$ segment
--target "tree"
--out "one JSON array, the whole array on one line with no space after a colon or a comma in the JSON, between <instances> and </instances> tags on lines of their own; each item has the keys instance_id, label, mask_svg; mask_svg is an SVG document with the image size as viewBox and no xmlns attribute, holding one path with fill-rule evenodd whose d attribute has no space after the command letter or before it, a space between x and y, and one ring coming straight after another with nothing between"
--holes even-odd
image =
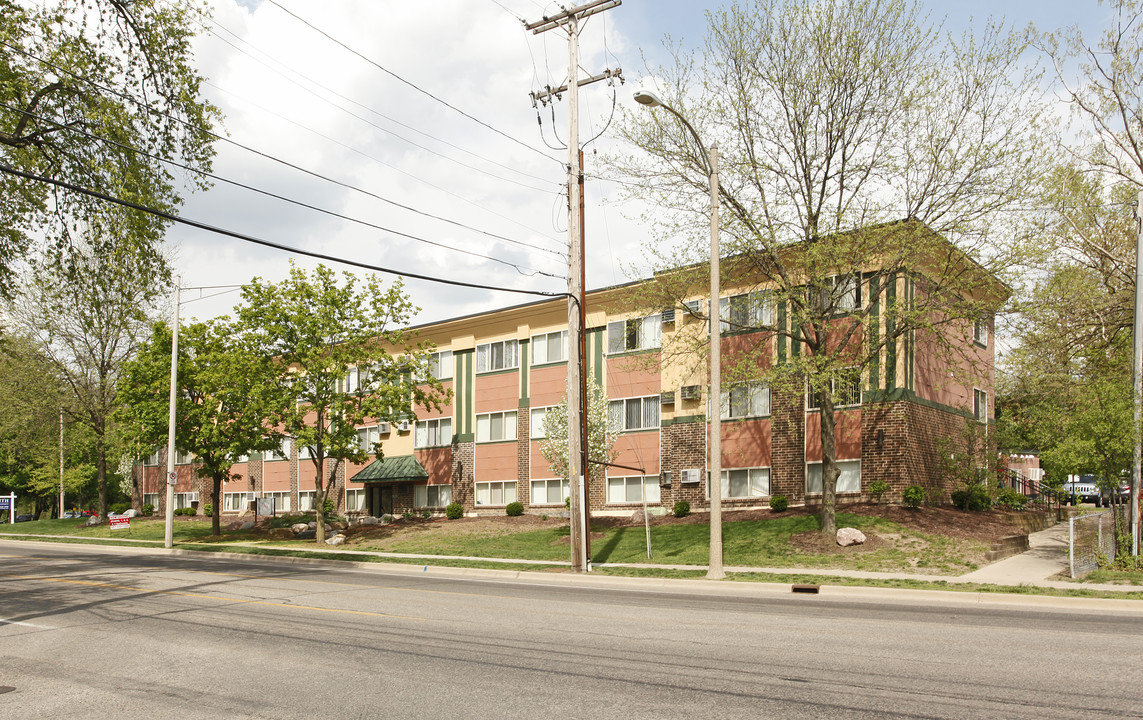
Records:
<instances>
[{"instance_id":1,"label":"tree","mask_svg":"<svg viewBox=\"0 0 1143 720\"><path fill-rule=\"evenodd\" d=\"M257 389L258 382L271 370L266 358L250 355L245 346L231 342L232 330L228 319L217 319L206 323L193 323L180 328L176 422L176 448L193 453L199 477L211 480L212 530L214 535L220 534L221 493L224 482L237 478L230 471L238 457L254 451L270 450L278 444L269 440L263 427L264 407ZM156 323L150 339L125 367L119 416L126 434L131 434L135 456L140 456L167 442L171 351L171 328L164 323Z\"/></svg>"},{"instance_id":2,"label":"tree","mask_svg":"<svg viewBox=\"0 0 1143 720\"><path fill-rule=\"evenodd\" d=\"M312 462L317 520L317 542L324 541L325 500L343 461L363 462L372 454L360 447L356 427L373 421L390 422L414 418L415 407L437 409L447 395L429 371L428 345L418 342L406 324L416 310L398 282L386 288L372 275L359 287L356 277L345 272L340 283L331 269L319 264L312 276L293 266L289 278L276 285L256 280L242 289L243 302L236 309L235 334L252 355L268 360L254 390L267 401L266 430L275 437L290 437Z\"/></svg>"},{"instance_id":3,"label":"tree","mask_svg":"<svg viewBox=\"0 0 1143 720\"><path fill-rule=\"evenodd\" d=\"M15 309L18 322L35 344L38 352L50 361L55 376L61 379L69 396L64 410L74 420L88 427L92 435L101 517L108 513L107 478L116 467L118 441L113 420L124 363L133 356L148 327L147 313L161 293L163 275L157 275L154 254L130 241L130 219L120 212L106 212L102 225L94 225L74 246L51 253L35 262Z\"/></svg>"},{"instance_id":4,"label":"tree","mask_svg":"<svg viewBox=\"0 0 1143 720\"><path fill-rule=\"evenodd\" d=\"M102 201L14 175L11 170L46 176L172 213L180 203L180 182L204 189L208 182L193 171L208 170L213 156L211 126L219 117L218 110L200 97L201 78L194 67L190 43L194 28L205 20L205 7L151 0L52 0L36 5L0 0L0 173L0 213L6 219L0 230L0 297L10 297L14 266L39 234L58 249L68 246L103 216ZM130 226L129 240L157 257L166 221L152 215L139 212L125 217ZM193 172L176 177L167 161L178 161Z\"/></svg>"},{"instance_id":5,"label":"tree","mask_svg":"<svg viewBox=\"0 0 1143 720\"><path fill-rule=\"evenodd\" d=\"M756 331L724 371L730 381L760 378L797 392L804 387L820 404L823 481L822 532L834 533L836 480L835 407L841 389L867 380L869 367L884 362L886 347L912 335L948 356L958 352L972 322L993 315L1006 299L1002 279L1022 248L1018 225L1002 211L1028 197L1043 166L1039 137L1042 110L1036 100L1035 79L1017 65L1024 44L1013 34L991 24L977 37L945 38L928 22L919 5L900 0L828 0L812 3L789 1L736 4L709 15L710 29L698 58L674 48L675 65L650 69L669 105L689 120L708 145L717 142L723 161L719 181L725 276L756 283L758 309L724 317L736 330ZM614 159L615 170L638 179L634 192L659 207L661 236L649 251L659 271L655 307L675 306L705 283L709 185L705 155L682 125L664 113L643 111L625 114L619 134L643 152ZM698 334L677 355L702 358L707 350ZM793 348L784 362L769 364L776 339ZM903 293L906 282L915 282L916 293Z\"/></svg>"},{"instance_id":6,"label":"tree","mask_svg":"<svg viewBox=\"0 0 1143 720\"><path fill-rule=\"evenodd\" d=\"M598 384L589 381L587 414L589 459L594 463L605 464L614 462L616 458L614 447L619 435L613 430L608 417L608 400ZM562 402L548 409L545 414L543 428L545 438L540 444L541 455L549 462L552 472L558 477L571 483L568 458L568 420L567 399L566 395Z\"/></svg>"}]
</instances>

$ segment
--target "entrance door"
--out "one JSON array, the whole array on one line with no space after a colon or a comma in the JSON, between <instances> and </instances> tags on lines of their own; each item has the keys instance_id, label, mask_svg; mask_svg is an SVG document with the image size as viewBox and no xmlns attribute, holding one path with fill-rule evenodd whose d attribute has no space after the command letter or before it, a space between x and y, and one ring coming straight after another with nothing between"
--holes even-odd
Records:
<instances>
[{"instance_id":1,"label":"entrance door","mask_svg":"<svg viewBox=\"0 0 1143 720\"><path fill-rule=\"evenodd\" d=\"M393 489L391 486L374 486L368 488L367 497L367 510L372 517L380 517L385 514L392 514L394 506Z\"/></svg>"}]
</instances>

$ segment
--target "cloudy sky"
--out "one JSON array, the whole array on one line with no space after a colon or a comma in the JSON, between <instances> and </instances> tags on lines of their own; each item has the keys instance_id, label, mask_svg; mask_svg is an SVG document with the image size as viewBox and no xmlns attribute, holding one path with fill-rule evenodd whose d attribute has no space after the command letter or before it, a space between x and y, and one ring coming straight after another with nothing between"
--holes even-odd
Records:
<instances>
[{"instance_id":1,"label":"cloudy sky","mask_svg":"<svg viewBox=\"0 0 1143 720\"><path fill-rule=\"evenodd\" d=\"M183 216L292 247L407 272L495 287L566 291L566 201L563 195L567 109L564 102L534 109L528 93L567 82L567 37L559 29L535 36L520 24L558 11L557 5L539 0L323 0L211 0L215 16L196 43L196 57L207 82L203 93L223 110L228 143L218 143L216 175L326 211L321 212L219 181L210 191L187 197ZM625 282L644 265L642 248L650 234L640 216L647 209L622 200L617 185L592 177L601 171L597 154L610 147L606 128L614 104L628 108L649 64L663 60L662 39L667 35L687 48L700 44L705 28L705 10L721 3L692 0L623 0L623 5L591 18L584 27L580 53L581 77L621 67L626 84L597 83L581 90L581 141L603 134L586 148L587 286L593 288ZM226 287L260 277L275 282L287 276L291 254L176 225L169 234L178 273L185 289L182 316L208 317L229 312L239 295ZM931 0L925 4L954 31L998 13L1015 26L1051 29L1081 21L1090 32L1108 11L1095 0ZM425 322L526 302L528 296L408 280L407 287ZM310 268L318 261L298 256L297 263Z\"/></svg>"}]
</instances>

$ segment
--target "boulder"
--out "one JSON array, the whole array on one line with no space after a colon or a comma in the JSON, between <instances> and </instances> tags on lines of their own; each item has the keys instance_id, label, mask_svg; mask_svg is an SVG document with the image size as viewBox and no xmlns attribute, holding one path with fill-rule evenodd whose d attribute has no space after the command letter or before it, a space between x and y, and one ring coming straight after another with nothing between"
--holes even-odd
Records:
<instances>
[{"instance_id":1,"label":"boulder","mask_svg":"<svg viewBox=\"0 0 1143 720\"><path fill-rule=\"evenodd\" d=\"M133 518L138 516L138 511L133 508L129 508L123 513L119 516L122 517Z\"/></svg>"},{"instance_id":2,"label":"boulder","mask_svg":"<svg viewBox=\"0 0 1143 720\"><path fill-rule=\"evenodd\" d=\"M368 516L361 518L358 522L359 525L375 526L381 524L377 517Z\"/></svg>"},{"instance_id":3,"label":"boulder","mask_svg":"<svg viewBox=\"0 0 1143 720\"><path fill-rule=\"evenodd\" d=\"M310 528L309 524L305 523L297 523L293 525L292 524L291 529L295 535L316 529L316 523L313 529Z\"/></svg>"},{"instance_id":4,"label":"boulder","mask_svg":"<svg viewBox=\"0 0 1143 720\"><path fill-rule=\"evenodd\" d=\"M316 531L310 530L305 530L294 535L295 539L303 540L314 539L316 538Z\"/></svg>"},{"instance_id":5,"label":"boulder","mask_svg":"<svg viewBox=\"0 0 1143 720\"><path fill-rule=\"evenodd\" d=\"M310 521L307 525L308 529L316 531L317 527L317 522L315 521Z\"/></svg>"},{"instance_id":6,"label":"boulder","mask_svg":"<svg viewBox=\"0 0 1143 720\"><path fill-rule=\"evenodd\" d=\"M88 526L96 526L102 524L102 520L98 515L93 515L88 517L86 524Z\"/></svg>"},{"instance_id":7,"label":"boulder","mask_svg":"<svg viewBox=\"0 0 1143 720\"><path fill-rule=\"evenodd\" d=\"M240 530L249 530L254 527L254 523L250 521L246 521L241 524Z\"/></svg>"},{"instance_id":8,"label":"boulder","mask_svg":"<svg viewBox=\"0 0 1143 720\"><path fill-rule=\"evenodd\" d=\"M860 531L854 528L848 527L838 529L836 537L838 545L845 547L855 545L860 545L866 543L866 536Z\"/></svg>"},{"instance_id":9,"label":"boulder","mask_svg":"<svg viewBox=\"0 0 1143 720\"><path fill-rule=\"evenodd\" d=\"M637 509L632 513L631 520L632 524L643 524L645 520L645 515L643 509Z\"/></svg>"},{"instance_id":10,"label":"boulder","mask_svg":"<svg viewBox=\"0 0 1143 720\"><path fill-rule=\"evenodd\" d=\"M329 524L328 527L330 527L335 531L344 531L347 527L347 523L336 521Z\"/></svg>"},{"instance_id":11,"label":"boulder","mask_svg":"<svg viewBox=\"0 0 1143 720\"><path fill-rule=\"evenodd\" d=\"M325 540L325 544L333 546L343 545L346 540L345 535L337 534Z\"/></svg>"}]
</instances>

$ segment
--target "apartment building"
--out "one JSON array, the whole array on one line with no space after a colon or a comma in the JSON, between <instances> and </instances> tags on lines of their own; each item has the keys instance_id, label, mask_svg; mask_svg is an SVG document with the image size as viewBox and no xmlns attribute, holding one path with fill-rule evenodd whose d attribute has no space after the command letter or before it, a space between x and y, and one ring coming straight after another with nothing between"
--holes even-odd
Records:
<instances>
[{"instance_id":1,"label":"apartment building","mask_svg":"<svg viewBox=\"0 0 1143 720\"><path fill-rule=\"evenodd\" d=\"M437 512L456 501L470 514L501 514L509 502L520 501L533 514L562 511L569 484L554 474L540 451L545 413L564 398L569 353L566 302L550 299L417 327L422 339L436 343L432 372L452 393L452 403L435 411L417 408L413 419L358 428L363 448L380 440L385 457L362 464L342 464L330 494L340 514ZM619 431L616 462L643 472L612 468L592 473L588 498L593 514L629 514L646 504L667 509L685 499L698 511L708 506L707 376L701 357L670 351L679 333L706 333L706 301L698 292L682 306L648 314L627 309L635 283L590 292L587 299L587 378L601 386L609 402L609 421ZM839 504L866 499L871 481L887 481L891 500L912 484L940 491L939 439L955 437L968 422L988 423L993 416L993 340L990 320L942 324L943 344L912 333L888 345L851 385L835 388ZM727 509L766 507L772 495L785 495L793 505L821 502L821 423L814 392L748 380L723 386L721 435L722 497ZM223 513L247 512L253 498L274 497L278 512L312 509L314 466L307 453L286 439L277 451L241 459L224 490ZM740 325L786 323L782 304L769 303L754 285L729 286L720 302L725 357L754 347L762 368L800 352L785 336L733 330ZM911 298L917 291L915 276L903 271L875 288L861 273L847 274L855 302L871 301L871 327L888 322L877 315L878 298ZM136 467L138 500L160 506L166 462L162 450ZM192 458L178 458L175 490L177 507L208 501L208 484L194 478ZM744 312L752 322L732 322ZM949 344L964 351L949 354Z\"/></svg>"}]
</instances>

